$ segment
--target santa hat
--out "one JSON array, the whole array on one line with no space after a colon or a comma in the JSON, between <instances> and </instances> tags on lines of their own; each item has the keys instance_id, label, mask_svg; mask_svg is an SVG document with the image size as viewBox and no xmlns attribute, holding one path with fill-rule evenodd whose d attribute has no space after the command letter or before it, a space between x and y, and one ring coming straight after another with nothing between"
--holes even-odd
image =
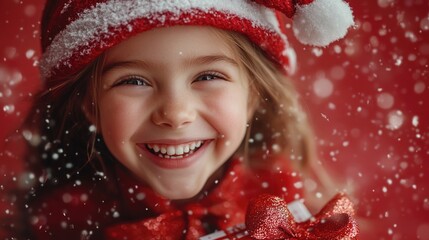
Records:
<instances>
[{"instance_id":1,"label":"santa hat","mask_svg":"<svg viewBox=\"0 0 429 240\"><path fill-rule=\"evenodd\" d=\"M136 34L155 28L178 25L195 25L212 26L221 29L234 31L244 34L252 41L263 49L269 57L290 72L294 69L295 61L293 51L288 43L284 32L285 28L281 18L281 14L293 19L293 31L295 35L302 43L317 46L325 46L345 35L348 28L354 24L351 10L348 4L342 0L162 0L48 0L44 12L42 22L42 48L43 54L40 64L42 78L46 80L65 77L78 72L107 49Z\"/></svg>"}]
</instances>

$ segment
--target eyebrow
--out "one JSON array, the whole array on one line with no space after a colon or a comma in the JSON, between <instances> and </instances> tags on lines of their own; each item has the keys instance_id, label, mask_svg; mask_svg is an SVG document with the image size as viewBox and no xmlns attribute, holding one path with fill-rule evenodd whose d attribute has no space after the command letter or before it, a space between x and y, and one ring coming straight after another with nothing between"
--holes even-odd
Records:
<instances>
[{"instance_id":1,"label":"eyebrow","mask_svg":"<svg viewBox=\"0 0 429 240\"><path fill-rule=\"evenodd\" d=\"M238 66L238 64L234 59L229 57L225 55L210 55L206 56L203 56L194 58L190 58L186 60L186 64L191 65L195 65L193 64L200 65L204 65L211 64L217 62L225 62L233 65Z\"/></svg>"},{"instance_id":2,"label":"eyebrow","mask_svg":"<svg viewBox=\"0 0 429 240\"><path fill-rule=\"evenodd\" d=\"M103 69L102 74L104 74L109 71L116 68L135 67L141 67L146 68L149 66L146 62L139 60L129 60L127 61L117 61L107 64L106 65Z\"/></svg>"},{"instance_id":3,"label":"eyebrow","mask_svg":"<svg viewBox=\"0 0 429 240\"><path fill-rule=\"evenodd\" d=\"M205 65L212 64L218 62L225 62L232 65L236 66L240 66L239 65L234 59L224 55L209 55L205 56L195 57L188 58L184 60L184 66L201 65ZM148 62L141 60L129 60L125 61L117 61L107 64L103 69L102 74L103 74L116 68L130 67L143 68L149 68L158 65L158 64Z\"/></svg>"}]
</instances>

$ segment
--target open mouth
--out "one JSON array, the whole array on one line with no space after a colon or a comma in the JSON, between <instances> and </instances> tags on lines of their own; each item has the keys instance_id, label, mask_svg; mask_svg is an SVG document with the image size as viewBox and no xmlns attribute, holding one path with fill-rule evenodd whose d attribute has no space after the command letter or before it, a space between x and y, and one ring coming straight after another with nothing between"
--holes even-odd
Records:
<instances>
[{"instance_id":1,"label":"open mouth","mask_svg":"<svg viewBox=\"0 0 429 240\"><path fill-rule=\"evenodd\" d=\"M205 141L193 141L195 142L190 142L185 144L173 145L151 144L145 144L145 145L149 152L161 158L172 159L178 159L182 158L187 157L193 154L204 145Z\"/></svg>"}]
</instances>

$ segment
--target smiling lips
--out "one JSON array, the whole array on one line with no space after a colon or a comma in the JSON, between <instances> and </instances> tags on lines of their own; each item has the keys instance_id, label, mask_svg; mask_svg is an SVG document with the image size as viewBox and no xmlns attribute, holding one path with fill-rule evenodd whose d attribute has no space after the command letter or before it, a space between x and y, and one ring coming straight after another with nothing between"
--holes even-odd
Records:
<instances>
[{"instance_id":1,"label":"smiling lips","mask_svg":"<svg viewBox=\"0 0 429 240\"><path fill-rule=\"evenodd\" d=\"M195 142L191 142L184 144L174 145L152 144L145 144L146 148L152 153L156 155L161 158L172 159L177 159L185 157L187 157L192 154L200 148L204 143L204 141L193 141Z\"/></svg>"}]
</instances>

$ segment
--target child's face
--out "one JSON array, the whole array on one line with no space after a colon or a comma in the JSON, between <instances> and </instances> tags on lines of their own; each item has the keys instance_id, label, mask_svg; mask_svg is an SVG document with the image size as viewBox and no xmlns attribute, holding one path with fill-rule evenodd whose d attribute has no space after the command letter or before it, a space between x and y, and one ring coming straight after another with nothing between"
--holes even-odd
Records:
<instances>
[{"instance_id":1,"label":"child's face","mask_svg":"<svg viewBox=\"0 0 429 240\"><path fill-rule=\"evenodd\" d=\"M207 27L181 27L157 29L142 33L117 45L106 53L106 64L102 76L102 85L99 91L99 106L101 133L111 153L129 170L152 187L156 191L170 199L183 199L192 197L199 193L211 175L215 173L239 147L245 135L247 121L253 111L249 105L249 81L241 69L235 53L223 38L212 29Z\"/></svg>"}]
</instances>

